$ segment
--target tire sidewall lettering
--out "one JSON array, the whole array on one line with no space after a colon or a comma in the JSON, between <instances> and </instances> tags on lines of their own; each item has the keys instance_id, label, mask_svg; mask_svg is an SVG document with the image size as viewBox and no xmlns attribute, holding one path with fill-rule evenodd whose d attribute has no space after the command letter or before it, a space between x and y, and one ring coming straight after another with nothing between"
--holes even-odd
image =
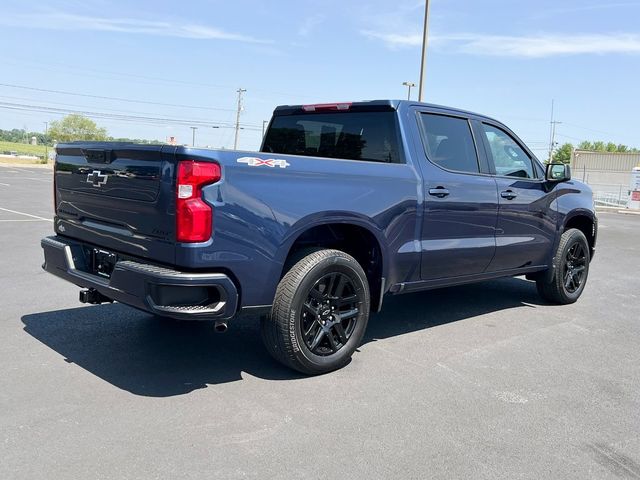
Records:
<instances>
[{"instance_id":1,"label":"tire sidewall lettering","mask_svg":"<svg viewBox=\"0 0 640 480\"><path fill-rule=\"evenodd\" d=\"M291 309L289 313L289 318L288 325L289 329L288 333L292 346L293 351L297 353L301 352L301 351L296 333L296 325L297 313L295 309Z\"/></svg>"}]
</instances>

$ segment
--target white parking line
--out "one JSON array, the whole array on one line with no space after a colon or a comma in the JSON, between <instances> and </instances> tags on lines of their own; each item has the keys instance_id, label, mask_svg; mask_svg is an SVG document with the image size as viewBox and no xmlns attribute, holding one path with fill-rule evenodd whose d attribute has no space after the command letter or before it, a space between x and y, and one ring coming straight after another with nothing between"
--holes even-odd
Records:
<instances>
[{"instance_id":1,"label":"white parking line","mask_svg":"<svg viewBox=\"0 0 640 480\"><path fill-rule=\"evenodd\" d=\"M44 221L53 222L53 220L51 219L46 218L26 213L12 210L0 207L0 210L7 212L25 216Z\"/></svg>"},{"instance_id":2,"label":"white parking line","mask_svg":"<svg viewBox=\"0 0 640 480\"><path fill-rule=\"evenodd\" d=\"M49 183L52 181L49 179L38 178L32 177L20 177L12 176L11 179L14 180L30 180L40 182Z\"/></svg>"},{"instance_id":3,"label":"white parking line","mask_svg":"<svg viewBox=\"0 0 640 480\"><path fill-rule=\"evenodd\" d=\"M0 185L5 186L10 186L10 184L8 184L0 182Z\"/></svg>"},{"instance_id":4,"label":"white parking line","mask_svg":"<svg viewBox=\"0 0 640 480\"><path fill-rule=\"evenodd\" d=\"M37 219L0 219L0 222L38 222L43 220Z\"/></svg>"}]
</instances>

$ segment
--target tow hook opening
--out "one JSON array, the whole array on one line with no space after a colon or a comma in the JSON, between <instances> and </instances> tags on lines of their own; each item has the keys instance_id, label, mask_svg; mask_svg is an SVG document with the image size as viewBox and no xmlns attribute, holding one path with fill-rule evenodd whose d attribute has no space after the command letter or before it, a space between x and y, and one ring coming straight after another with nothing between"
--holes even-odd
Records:
<instances>
[{"instance_id":1,"label":"tow hook opening","mask_svg":"<svg viewBox=\"0 0 640 480\"><path fill-rule=\"evenodd\" d=\"M79 291L79 300L81 303L98 305L104 303L113 303L113 299L108 298L95 289L91 288L90 289Z\"/></svg>"}]
</instances>

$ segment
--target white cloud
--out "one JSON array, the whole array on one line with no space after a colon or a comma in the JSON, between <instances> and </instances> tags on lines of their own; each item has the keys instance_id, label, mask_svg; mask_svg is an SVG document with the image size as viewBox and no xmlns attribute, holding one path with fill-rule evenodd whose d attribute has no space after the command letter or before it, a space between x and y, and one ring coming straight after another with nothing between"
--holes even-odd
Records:
<instances>
[{"instance_id":1,"label":"white cloud","mask_svg":"<svg viewBox=\"0 0 640 480\"><path fill-rule=\"evenodd\" d=\"M640 35L634 34L586 34L584 35L547 35L525 36L473 35L465 35L442 37L441 41L445 43L450 42L461 52L465 53L501 56L542 57L561 55L596 54L629 53L640 53Z\"/></svg>"},{"instance_id":2,"label":"white cloud","mask_svg":"<svg viewBox=\"0 0 640 480\"><path fill-rule=\"evenodd\" d=\"M640 7L640 2L612 2L610 1L607 3L583 4L579 5L555 8L539 9L537 13L534 14L532 18L540 18L551 17L560 14L575 13L588 12L598 10L633 8Z\"/></svg>"},{"instance_id":3,"label":"white cloud","mask_svg":"<svg viewBox=\"0 0 640 480\"><path fill-rule=\"evenodd\" d=\"M52 13L14 14L8 14L0 17L0 25L59 30L81 30L104 31L174 37L208 40L223 40L253 43L271 43L271 42L240 34L227 32L220 29L203 25L188 23L180 23L173 21L150 21L128 18L111 18L52 12Z\"/></svg>"},{"instance_id":4,"label":"white cloud","mask_svg":"<svg viewBox=\"0 0 640 480\"><path fill-rule=\"evenodd\" d=\"M514 57L539 58L562 55L572 55L587 54L640 53L640 35L627 33L563 35L551 34L543 34L524 36L490 35L466 33L439 36L435 34L429 38L429 42L436 48L453 53L461 53L477 55ZM391 34L369 31L360 32L367 37L383 41L389 48L420 46L422 41L422 34Z\"/></svg>"},{"instance_id":5,"label":"white cloud","mask_svg":"<svg viewBox=\"0 0 640 480\"><path fill-rule=\"evenodd\" d=\"M360 33L372 39L382 40L388 47L392 48L412 46L418 46L422 44L423 34L402 34L384 33L368 30L364 30Z\"/></svg>"},{"instance_id":6,"label":"white cloud","mask_svg":"<svg viewBox=\"0 0 640 480\"><path fill-rule=\"evenodd\" d=\"M302 23L298 29L298 34L301 36L306 36L310 35L315 28L324 22L326 17L323 15L317 14L308 17L304 19Z\"/></svg>"}]
</instances>

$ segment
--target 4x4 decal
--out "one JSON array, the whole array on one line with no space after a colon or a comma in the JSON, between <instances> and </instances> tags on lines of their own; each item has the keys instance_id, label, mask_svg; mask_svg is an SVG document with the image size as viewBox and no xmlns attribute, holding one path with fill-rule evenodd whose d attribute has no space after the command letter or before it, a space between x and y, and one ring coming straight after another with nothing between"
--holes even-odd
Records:
<instances>
[{"instance_id":1,"label":"4x4 decal","mask_svg":"<svg viewBox=\"0 0 640 480\"><path fill-rule=\"evenodd\" d=\"M291 165L286 160L282 159L264 159L253 157L242 157L237 159L237 163L245 163L249 166L255 167L258 166L267 166L273 168L275 167L286 168Z\"/></svg>"}]
</instances>

